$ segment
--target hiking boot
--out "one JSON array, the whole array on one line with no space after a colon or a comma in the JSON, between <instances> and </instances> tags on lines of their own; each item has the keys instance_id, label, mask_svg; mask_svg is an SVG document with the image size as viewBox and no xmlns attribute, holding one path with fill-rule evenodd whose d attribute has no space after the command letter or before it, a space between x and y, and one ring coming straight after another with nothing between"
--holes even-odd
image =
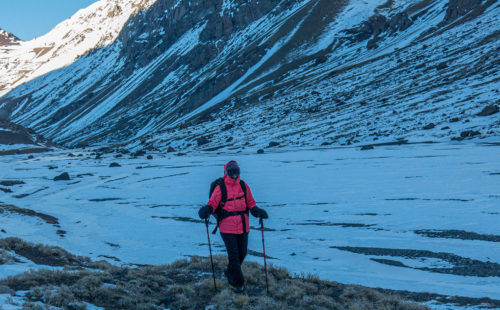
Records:
<instances>
[{"instance_id":1,"label":"hiking boot","mask_svg":"<svg viewBox=\"0 0 500 310\"><path fill-rule=\"evenodd\" d=\"M244 285L241 285L237 286L232 286L233 291L236 293L240 294L245 292L245 287Z\"/></svg>"}]
</instances>

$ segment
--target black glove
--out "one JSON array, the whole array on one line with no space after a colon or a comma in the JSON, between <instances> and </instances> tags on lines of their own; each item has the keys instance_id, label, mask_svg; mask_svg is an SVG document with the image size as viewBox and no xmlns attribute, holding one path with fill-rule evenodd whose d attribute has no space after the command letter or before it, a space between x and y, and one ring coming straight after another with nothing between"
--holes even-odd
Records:
<instances>
[{"instance_id":1,"label":"black glove","mask_svg":"<svg viewBox=\"0 0 500 310\"><path fill-rule=\"evenodd\" d=\"M254 217L262 218L263 219L267 219L268 217L268 216L267 212L263 209L259 208L256 206L250 209L251 213Z\"/></svg>"},{"instance_id":2,"label":"black glove","mask_svg":"<svg viewBox=\"0 0 500 310\"><path fill-rule=\"evenodd\" d=\"M210 216L213 210L212 206L208 205L205 206L200 208L198 212L200 219L208 219Z\"/></svg>"}]
</instances>

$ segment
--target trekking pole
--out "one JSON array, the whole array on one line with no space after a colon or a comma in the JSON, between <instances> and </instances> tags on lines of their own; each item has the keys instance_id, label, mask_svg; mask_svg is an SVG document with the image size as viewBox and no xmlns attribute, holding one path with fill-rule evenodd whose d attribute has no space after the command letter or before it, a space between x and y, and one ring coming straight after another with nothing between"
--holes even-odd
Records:
<instances>
[{"instance_id":1,"label":"trekking pole","mask_svg":"<svg viewBox=\"0 0 500 310\"><path fill-rule=\"evenodd\" d=\"M263 253L264 257L264 261L266 280L266 290L269 295L268 275L267 268L267 266L266 257L264 239L264 229L263 218L260 218L261 229L262 235Z\"/></svg>"},{"instance_id":2,"label":"trekking pole","mask_svg":"<svg viewBox=\"0 0 500 310\"><path fill-rule=\"evenodd\" d=\"M209 220L207 219L205 219L206 228L208 240L209 247L210 253L211 264L213 276L214 284L214 290L217 291L215 275L213 259L212 254L210 238L209 233L208 227L209 225Z\"/></svg>"}]
</instances>

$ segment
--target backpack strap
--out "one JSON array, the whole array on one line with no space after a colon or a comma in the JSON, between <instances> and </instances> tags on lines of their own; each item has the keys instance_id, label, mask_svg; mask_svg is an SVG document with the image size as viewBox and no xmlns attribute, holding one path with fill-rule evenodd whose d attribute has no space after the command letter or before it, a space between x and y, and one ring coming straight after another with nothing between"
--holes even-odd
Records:
<instances>
[{"instance_id":1,"label":"backpack strap","mask_svg":"<svg viewBox=\"0 0 500 310\"><path fill-rule=\"evenodd\" d=\"M219 226L220 222L223 218L223 207L225 204L227 200L227 189L223 178L218 178L214 183L218 186L219 186L221 193L221 200L214 213L215 213L217 221L217 222L216 226L212 232L212 235L216 233Z\"/></svg>"},{"instance_id":2,"label":"backpack strap","mask_svg":"<svg viewBox=\"0 0 500 310\"><path fill-rule=\"evenodd\" d=\"M244 181L240 179L240 185L244 194L243 198L244 198L246 208L244 212L241 214L242 224L243 233L247 232L246 231L246 221L245 214L247 214L248 216L249 210L249 209L246 202L247 202L246 197L247 199L247 194L246 189L247 191L246 185Z\"/></svg>"}]
</instances>

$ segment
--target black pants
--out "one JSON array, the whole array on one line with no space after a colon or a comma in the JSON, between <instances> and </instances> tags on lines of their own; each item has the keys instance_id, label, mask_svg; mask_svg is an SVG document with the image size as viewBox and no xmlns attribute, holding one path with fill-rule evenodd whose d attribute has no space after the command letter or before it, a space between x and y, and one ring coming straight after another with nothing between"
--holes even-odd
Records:
<instances>
[{"instance_id":1,"label":"black pants","mask_svg":"<svg viewBox=\"0 0 500 310\"><path fill-rule=\"evenodd\" d=\"M247 253L248 237L248 233L238 234L221 233L222 238L225 244L228 255L228 279L229 283L234 285L239 286L244 284L244 279L241 268L241 265Z\"/></svg>"}]
</instances>

